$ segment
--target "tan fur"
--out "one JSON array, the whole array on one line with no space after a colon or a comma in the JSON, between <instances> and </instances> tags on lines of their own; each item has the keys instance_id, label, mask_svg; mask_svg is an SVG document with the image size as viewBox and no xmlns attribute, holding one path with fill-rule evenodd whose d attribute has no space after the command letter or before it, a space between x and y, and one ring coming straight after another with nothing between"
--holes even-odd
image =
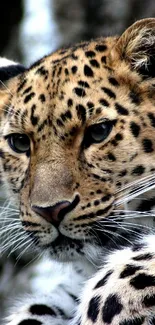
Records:
<instances>
[{"instance_id":1,"label":"tan fur","mask_svg":"<svg viewBox=\"0 0 155 325\"><path fill-rule=\"evenodd\" d=\"M4 115L5 108L2 91L0 94L2 110L1 109L0 148L4 156L2 160L3 180L7 183L18 207L20 202L20 216L23 221L36 224L40 232L35 235L39 240L40 245L54 241L57 235L54 226L32 210L32 206L50 207L62 201L72 202L77 195L81 200L74 210L67 214L60 225L60 232L70 238L83 240L87 237L90 241L93 235L88 232L92 223L104 219L112 212L117 197L116 192L128 183L151 173L154 167L155 155L155 129L149 117L150 115L154 117L154 78L145 78L139 73L138 68L149 63L149 53L147 49L155 45L155 19L141 21L131 27L119 38L100 39L71 48L64 51L59 51L44 58L27 71L8 84L8 103L9 107L8 114ZM86 149L81 146L87 130L91 125L100 123L106 120L115 121L111 132L103 142L93 143ZM23 133L29 136L31 144L31 157L16 153L10 148L5 137L12 133ZM32 231L37 229L31 225L24 228ZM135 136L131 129L132 124L136 125ZM81 94L76 95L75 88L80 88ZM71 112L71 118L64 116L65 112ZM80 104L85 110L86 116L82 116L82 112ZM145 47L144 52L139 52L140 45ZM81 86L80 81L87 82L88 86ZM90 51L94 52L93 57L87 55ZM88 106L92 102L92 109ZM78 108L81 115L78 117ZM108 196L108 201L103 199ZM28 95L32 95L28 101ZM39 99L41 94L43 100ZM68 104L73 100L72 105ZM6 89L3 94L7 94Z\"/></svg>"}]
</instances>

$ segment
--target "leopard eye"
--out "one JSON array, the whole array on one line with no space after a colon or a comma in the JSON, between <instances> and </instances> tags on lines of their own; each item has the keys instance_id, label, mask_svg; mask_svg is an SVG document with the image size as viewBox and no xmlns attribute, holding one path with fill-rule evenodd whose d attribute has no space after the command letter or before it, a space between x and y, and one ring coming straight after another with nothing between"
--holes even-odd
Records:
<instances>
[{"instance_id":1,"label":"leopard eye","mask_svg":"<svg viewBox=\"0 0 155 325\"><path fill-rule=\"evenodd\" d=\"M92 125L87 129L84 137L83 144L85 148L88 148L91 144L98 143L102 142L103 141L107 138L110 133L112 129L113 125L112 121L104 121L104 122Z\"/></svg>"},{"instance_id":2,"label":"leopard eye","mask_svg":"<svg viewBox=\"0 0 155 325\"><path fill-rule=\"evenodd\" d=\"M30 150L30 140L28 136L24 134L20 134L14 133L12 134L11 134L7 136L6 137L7 140L9 145L13 151L15 151L17 153L28 153Z\"/></svg>"}]
</instances>

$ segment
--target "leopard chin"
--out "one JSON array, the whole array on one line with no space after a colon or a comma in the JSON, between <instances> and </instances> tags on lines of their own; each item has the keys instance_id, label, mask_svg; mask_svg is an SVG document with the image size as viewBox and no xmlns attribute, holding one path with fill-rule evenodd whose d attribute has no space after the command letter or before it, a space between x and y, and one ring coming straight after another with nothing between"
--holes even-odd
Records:
<instances>
[{"instance_id":1,"label":"leopard chin","mask_svg":"<svg viewBox=\"0 0 155 325\"><path fill-rule=\"evenodd\" d=\"M52 242L48 244L43 246L42 248L44 251L44 249L49 251L52 258L53 259L54 259L65 262L66 261L70 261L80 259L81 256L84 256L84 252L83 250L84 244L82 240L73 239L66 236L60 233L59 233L58 237Z\"/></svg>"}]
</instances>

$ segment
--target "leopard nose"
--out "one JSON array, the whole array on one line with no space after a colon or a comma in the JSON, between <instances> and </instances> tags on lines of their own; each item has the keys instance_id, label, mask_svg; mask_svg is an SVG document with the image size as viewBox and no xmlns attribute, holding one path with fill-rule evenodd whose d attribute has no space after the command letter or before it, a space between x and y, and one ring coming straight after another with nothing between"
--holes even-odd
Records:
<instances>
[{"instance_id":1,"label":"leopard nose","mask_svg":"<svg viewBox=\"0 0 155 325\"><path fill-rule=\"evenodd\" d=\"M52 206L42 207L36 206L32 206L32 210L36 213L42 217L47 221L54 225L56 227L58 227L60 223L63 219L65 215L69 210L70 212L70 208L72 204L68 201L62 201Z\"/></svg>"}]
</instances>

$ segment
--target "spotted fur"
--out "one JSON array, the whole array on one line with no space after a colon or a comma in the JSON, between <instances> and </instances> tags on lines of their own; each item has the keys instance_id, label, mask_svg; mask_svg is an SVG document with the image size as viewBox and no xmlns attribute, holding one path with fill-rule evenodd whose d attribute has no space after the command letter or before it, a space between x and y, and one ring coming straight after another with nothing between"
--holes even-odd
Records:
<instances>
[{"instance_id":1,"label":"spotted fur","mask_svg":"<svg viewBox=\"0 0 155 325\"><path fill-rule=\"evenodd\" d=\"M154 52L155 36L155 19L145 19L134 24L120 37L101 38L94 41L82 43L67 49L63 49L43 58L24 71L1 86L0 97L1 122L0 127L0 150L2 179L15 204L19 209L19 215L24 229L39 249L49 251L52 258L61 261L90 259L97 266L101 266L104 249L110 247L116 231L121 237L125 227L120 228L125 219L119 210L124 208L121 204L140 193L154 185L150 181L154 171L155 149L154 139L155 133L154 94L155 82L155 56ZM112 265L113 270L104 268L90 281L90 285L83 295L81 317L82 324L100 323L107 324L144 324L151 319L152 308L146 313L134 306L134 317L130 308L135 298L139 306L149 293L143 294L145 287L141 287L141 282L148 283L147 288L154 286L154 277L150 262L153 258L151 251L143 252L143 248L140 254L146 257L148 268L144 268L135 253L129 255L126 262L122 261L123 265ZM44 319L33 318L17 322L21 325L32 324L44 324ZM141 198L134 210L146 211L144 202ZM133 227L133 234L125 229L125 239L131 240L137 233ZM154 197L151 191L148 203L153 206ZM43 306L43 310L51 314L47 306ZM126 297L127 293L131 296L130 303ZM107 289L102 293L101 288L105 285ZM129 205L130 210L134 208L134 203ZM93 291L91 284L95 286ZM116 280L116 290L114 285Z\"/></svg>"}]
</instances>

